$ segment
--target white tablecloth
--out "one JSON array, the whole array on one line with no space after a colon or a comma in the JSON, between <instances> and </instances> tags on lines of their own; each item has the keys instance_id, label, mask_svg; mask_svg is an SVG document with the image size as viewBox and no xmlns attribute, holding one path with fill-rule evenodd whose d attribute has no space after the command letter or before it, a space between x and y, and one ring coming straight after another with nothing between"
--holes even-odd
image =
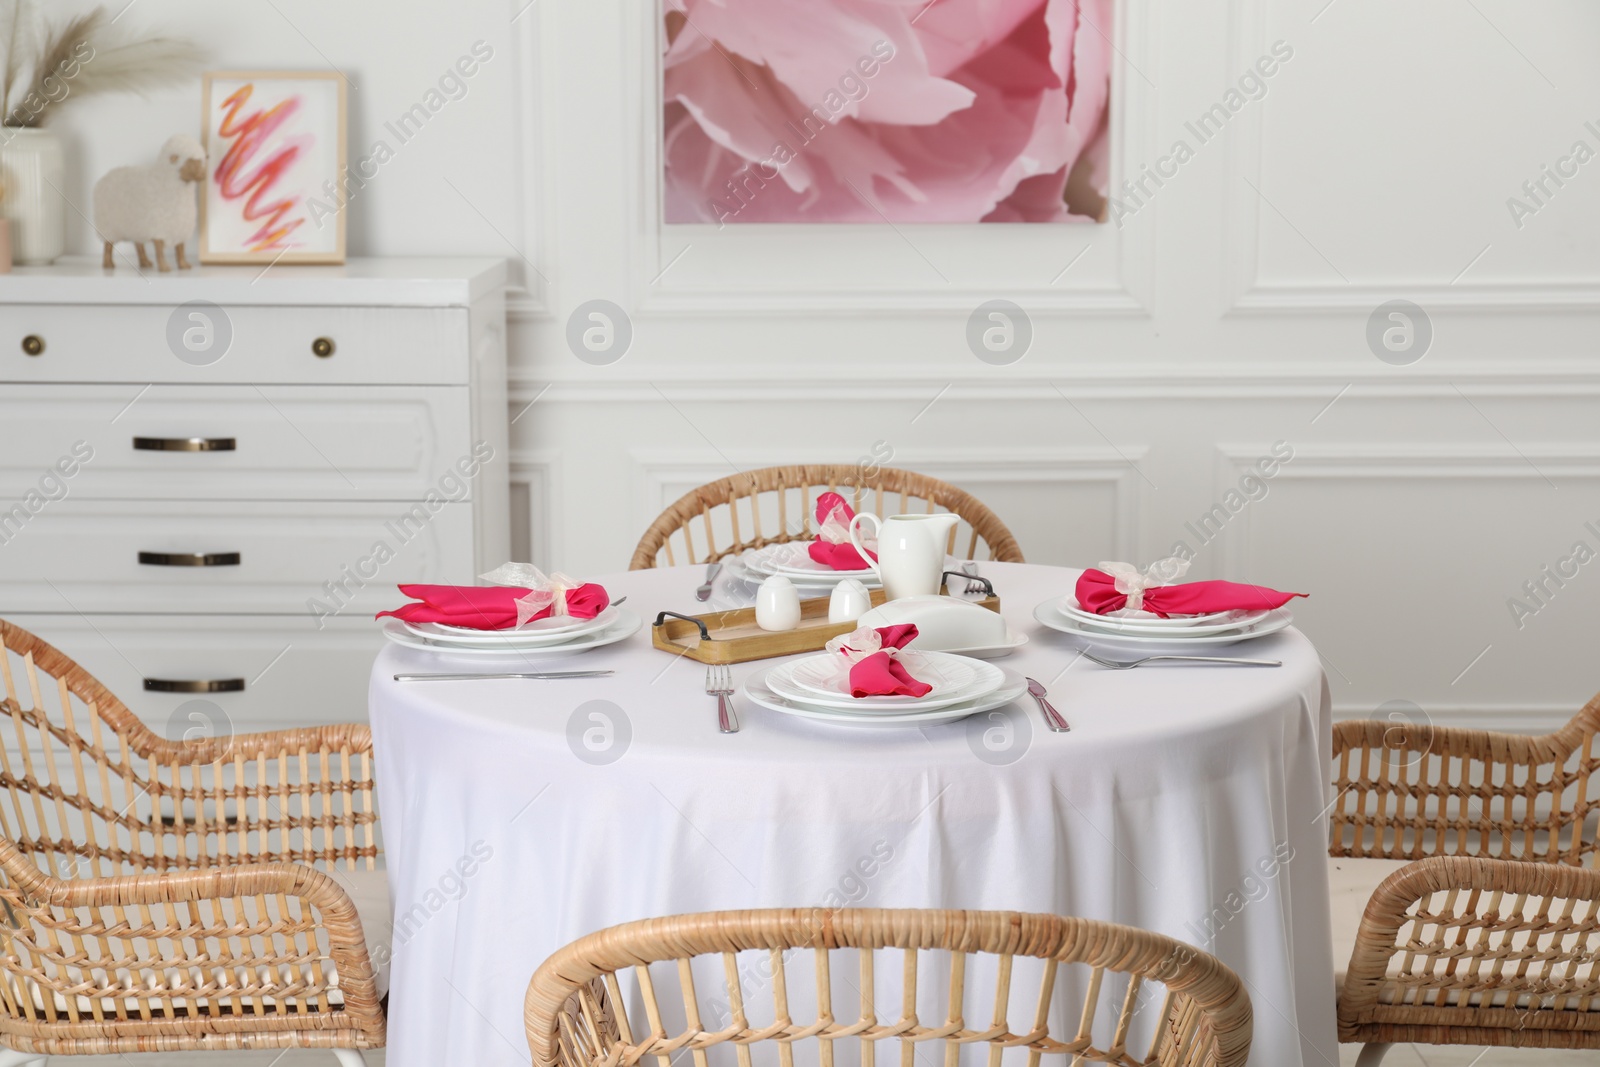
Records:
<instances>
[{"instance_id":1,"label":"white tablecloth","mask_svg":"<svg viewBox=\"0 0 1600 1067\"><path fill-rule=\"evenodd\" d=\"M643 917L728 908L823 905L1005 909L1094 917L1158 931L1212 950L1246 980L1254 1005L1253 1066L1337 1064L1325 865L1329 711L1320 663L1310 643L1294 629L1249 644L1249 655L1283 660L1282 668L1162 667L1115 673L1075 659L1071 639L1038 626L1030 614L1037 601L1072 591L1076 570L985 563L1011 624L1032 642L1001 663L1046 682L1072 733L1046 732L1030 700L1008 708L1004 722L980 718L925 730L851 731L799 722L740 701L741 733L720 735L700 664L652 649L647 628L625 643L585 654L522 660L447 658L391 646L376 660L370 695L385 846L396 910L388 1060L390 1067L526 1064L522 1000L531 973L552 950L589 931ZM691 597L703 571L677 567L601 579L648 621L656 610L705 611ZM615 677L592 680L395 683L395 672L615 668ZM735 665L736 682L774 661Z\"/></svg>"}]
</instances>

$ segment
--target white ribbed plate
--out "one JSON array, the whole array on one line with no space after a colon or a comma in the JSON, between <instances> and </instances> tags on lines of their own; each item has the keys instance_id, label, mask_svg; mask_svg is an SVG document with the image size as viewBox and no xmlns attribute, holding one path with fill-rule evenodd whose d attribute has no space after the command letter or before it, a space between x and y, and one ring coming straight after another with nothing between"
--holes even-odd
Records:
<instances>
[{"instance_id":1,"label":"white ribbed plate","mask_svg":"<svg viewBox=\"0 0 1600 1067\"><path fill-rule=\"evenodd\" d=\"M617 620L617 609L609 607L592 619L573 619L564 616L558 620L548 619L537 622L559 621L560 625L538 629L536 622L520 628L501 630L477 630L434 623L415 623L399 620L410 634L436 645L454 647L530 648L566 642L607 627Z\"/></svg>"},{"instance_id":2,"label":"white ribbed plate","mask_svg":"<svg viewBox=\"0 0 1600 1067\"><path fill-rule=\"evenodd\" d=\"M1000 668L990 664L945 653L907 653L906 667L912 676L935 687L924 697L903 696L853 697L849 694L847 672L834 673L835 669L828 659L844 659L825 653L800 660L776 665L766 673L763 684L779 696L795 704L854 710L861 713L892 714L935 709L982 698L1003 685L1004 676Z\"/></svg>"},{"instance_id":3,"label":"white ribbed plate","mask_svg":"<svg viewBox=\"0 0 1600 1067\"><path fill-rule=\"evenodd\" d=\"M491 655L505 657L512 656L559 655L579 652L625 640L641 628L643 619L627 609L616 609L618 614L609 626L574 637L562 635L568 639L561 642L531 647L514 645L444 645L420 638L409 632L401 621L393 618L385 620L382 632L387 639L404 647L451 656L472 656Z\"/></svg>"},{"instance_id":4,"label":"white ribbed plate","mask_svg":"<svg viewBox=\"0 0 1600 1067\"><path fill-rule=\"evenodd\" d=\"M1011 703L1025 695L1027 690L1026 680L1020 674L1001 667L1005 682L1001 688L980 699L967 701L932 710L912 710L902 714L876 712L863 714L845 709L827 708L801 704L781 698L763 683L765 672L753 675L741 686L740 694L759 706L784 714L824 724L863 729L919 728L955 721Z\"/></svg>"},{"instance_id":5,"label":"white ribbed plate","mask_svg":"<svg viewBox=\"0 0 1600 1067\"><path fill-rule=\"evenodd\" d=\"M1163 619L1156 617L1123 617L1099 615L1081 609L1070 595L1056 605L1064 617L1083 627L1106 633L1160 636L1167 639L1180 640L1217 635L1247 628L1262 622L1270 614L1270 610L1245 611L1212 613L1208 615Z\"/></svg>"},{"instance_id":6,"label":"white ribbed plate","mask_svg":"<svg viewBox=\"0 0 1600 1067\"><path fill-rule=\"evenodd\" d=\"M1044 601L1035 607L1034 618L1048 628L1073 635L1101 646L1118 649L1136 649L1147 653L1164 652L1180 652L1200 647L1223 646L1270 635L1288 627L1293 621L1292 613L1286 608L1275 609L1258 623L1247 628L1209 636L1188 637L1136 634L1115 634L1098 631L1085 626L1058 610L1055 601Z\"/></svg>"}]
</instances>

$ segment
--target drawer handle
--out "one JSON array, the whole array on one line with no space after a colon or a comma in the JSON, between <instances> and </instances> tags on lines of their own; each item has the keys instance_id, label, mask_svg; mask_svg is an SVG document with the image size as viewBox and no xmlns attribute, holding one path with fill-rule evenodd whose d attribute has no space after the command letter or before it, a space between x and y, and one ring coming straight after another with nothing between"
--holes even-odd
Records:
<instances>
[{"instance_id":1,"label":"drawer handle","mask_svg":"<svg viewBox=\"0 0 1600 1067\"><path fill-rule=\"evenodd\" d=\"M24 337L21 342L21 347L25 354L32 356L40 356L45 349L45 344L42 338L31 334Z\"/></svg>"},{"instance_id":2,"label":"drawer handle","mask_svg":"<svg viewBox=\"0 0 1600 1067\"><path fill-rule=\"evenodd\" d=\"M335 345L332 339L325 337L318 337L312 342L311 349L314 355L320 358L327 358L332 356L335 351Z\"/></svg>"},{"instance_id":3,"label":"drawer handle","mask_svg":"<svg viewBox=\"0 0 1600 1067\"><path fill-rule=\"evenodd\" d=\"M142 565L192 567L238 566L241 562L241 554L237 552L209 553L168 553L139 551L138 562Z\"/></svg>"},{"instance_id":4,"label":"drawer handle","mask_svg":"<svg viewBox=\"0 0 1600 1067\"><path fill-rule=\"evenodd\" d=\"M179 452L215 452L236 450L236 440L230 437L224 438L205 438L199 437L177 438L164 438L135 436L132 440L132 446L136 450Z\"/></svg>"},{"instance_id":5,"label":"drawer handle","mask_svg":"<svg viewBox=\"0 0 1600 1067\"><path fill-rule=\"evenodd\" d=\"M144 678L142 687L147 691L174 693L206 693L241 692L245 690L246 684L243 678L216 679L210 680L176 680L153 678Z\"/></svg>"}]
</instances>

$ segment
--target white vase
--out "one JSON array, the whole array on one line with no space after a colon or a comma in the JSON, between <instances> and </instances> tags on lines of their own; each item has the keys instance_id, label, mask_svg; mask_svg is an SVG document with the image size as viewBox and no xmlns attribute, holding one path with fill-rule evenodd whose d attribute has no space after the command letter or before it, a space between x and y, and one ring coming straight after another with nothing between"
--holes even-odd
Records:
<instances>
[{"instance_id":1,"label":"white vase","mask_svg":"<svg viewBox=\"0 0 1600 1067\"><path fill-rule=\"evenodd\" d=\"M0 180L5 185L0 194L0 214L11 220L13 259L20 264L49 264L65 251L66 204L64 197L64 158L61 140L54 132L43 128L0 127Z\"/></svg>"}]
</instances>

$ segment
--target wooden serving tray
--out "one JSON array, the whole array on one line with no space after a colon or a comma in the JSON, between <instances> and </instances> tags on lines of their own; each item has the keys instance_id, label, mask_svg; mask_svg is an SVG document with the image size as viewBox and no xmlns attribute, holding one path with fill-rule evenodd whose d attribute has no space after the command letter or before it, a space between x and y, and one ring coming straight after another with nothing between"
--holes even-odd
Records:
<instances>
[{"instance_id":1,"label":"wooden serving tray","mask_svg":"<svg viewBox=\"0 0 1600 1067\"><path fill-rule=\"evenodd\" d=\"M829 598L801 599L801 620L796 630L768 631L758 628L754 606L692 616L660 611L652 626L652 641L655 648L709 664L729 664L823 650L829 640L857 629L857 622L833 624L827 621ZM966 601L999 612L1000 602L987 578L972 578L985 587L985 598ZM886 601L883 589L871 590L871 602L874 608ZM958 574L954 577L967 581L969 576ZM942 587L940 592L948 595L948 587Z\"/></svg>"}]
</instances>

